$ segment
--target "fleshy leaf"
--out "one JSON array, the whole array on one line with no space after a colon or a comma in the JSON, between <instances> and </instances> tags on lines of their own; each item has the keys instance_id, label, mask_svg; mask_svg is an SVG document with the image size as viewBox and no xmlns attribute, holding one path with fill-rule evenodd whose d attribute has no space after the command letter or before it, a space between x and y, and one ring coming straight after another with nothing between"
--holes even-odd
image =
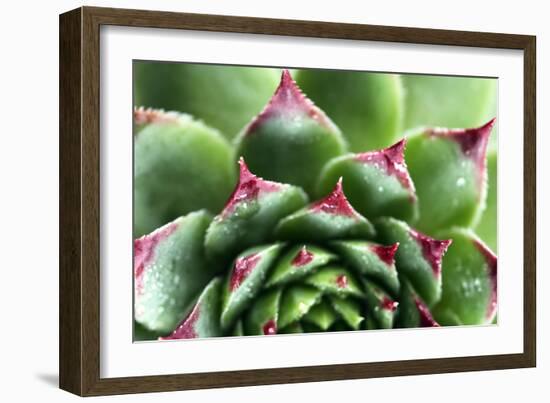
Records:
<instances>
[{"instance_id":1,"label":"fleshy leaf","mask_svg":"<svg viewBox=\"0 0 550 403\"><path fill-rule=\"evenodd\" d=\"M173 331L183 317L188 314L194 300L200 291L216 273L218 268L205 260L203 243L205 231L211 220L211 216L202 210L177 219L153 232L134 241L134 262L135 320L150 330L163 334Z\"/></svg>"},{"instance_id":2,"label":"fleshy leaf","mask_svg":"<svg viewBox=\"0 0 550 403\"><path fill-rule=\"evenodd\" d=\"M459 229L453 229L442 234L453 239L453 243L449 248L443 263L443 287L441 300L432 310L437 321L443 325L470 325L491 323L496 312L497 298L497 258L491 250L476 236L470 231Z\"/></svg>"},{"instance_id":3,"label":"fleshy leaf","mask_svg":"<svg viewBox=\"0 0 550 403\"><path fill-rule=\"evenodd\" d=\"M322 266L335 259L335 256L323 249L312 245L297 245L290 249L278 262L272 271L266 283L266 287L276 286L286 284L306 276L317 268Z\"/></svg>"},{"instance_id":4,"label":"fleshy leaf","mask_svg":"<svg viewBox=\"0 0 550 403\"><path fill-rule=\"evenodd\" d=\"M415 292L409 282L404 279L401 279L402 288L400 292L399 303L396 320L396 327L403 328L428 327L438 327L440 326L435 320L429 308Z\"/></svg>"},{"instance_id":5,"label":"fleshy leaf","mask_svg":"<svg viewBox=\"0 0 550 403\"><path fill-rule=\"evenodd\" d=\"M350 267L367 277L374 280L394 296L398 295L399 289L399 284L398 275L395 265L394 256L399 246L398 243L386 246L366 241L335 241L330 244L334 249Z\"/></svg>"},{"instance_id":6,"label":"fleshy leaf","mask_svg":"<svg viewBox=\"0 0 550 403\"><path fill-rule=\"evenodd\" d=\"M361 214L369 219L374 219L381 216L391 216L408 221L413 221L417 218L418 212L417 199L414 185L409 175L404 158L404 152L406 140L404 139L385 149L357 154L348 154L331 160L325 167L321 173L318 186L318 194L325 194L339 177L343 178L344 190L351 203Z\"/></svg>"},{"instance_id":7,"label":"fleshy leaf","mask_svg":"<svg viewBox=\"0 0 550 403\"><path fill-rule=\"evenodd\" d=\"M262 287L268 272L283 246L279 244L274 244L267 246L261 246L249 249L242 253L236 258L228 275L223 291L223 304L221 316L221 323L222 329L227 330L249 306L249 305L259 293Z\"/></svg>"},{"instance_id":8,"label":"fleshy leaf","mask_svg":"<svg viewBox=\"0 0 550 403\"><path fill-rule=\"evenodd\" d=\"M276 235L278 239L300 241L300 240L319 241L324 241L333 239L350 238L372 238L374 235L374 228L372 224L355 210L348 201L342 190L342 181L339 180L331 193L323 199L313 203L306 207L283 219L276 228Z\"/></svg>"},{"instance_id":9,"label":"fleshy leaf","mask_svg":"<svg viewBox=\"0 0 550 403\"><path fill-rule=\"evenodd\" d=\"M343 267L334 265L330 265L318 269L304 280L304 283L313 286L322 291L324 295L354 296L359 298L364 296L364 294L359 283L353 274L348 270Z\"/></svg>"},{"instance_id":10,"label":"fleshy leaf","mask_svg":"<svg viewBox=\"0 0 550 403\"><path fill-rule=\"evenodd\" d=\"M247 335L270 335L277 334L278 330L277 327L281 294L281 289L273 289L265 292L256 299L245 317L244 326Z\"/></svg>"},{"instance_id":11,"label":"fleshy leaf","mask_svg":"<svg viewBox=\"0 0 550 403\"><path fill-rule=\"evenodd\" d=\"M318 174L328 160L346 152L346 145L339 130L326 115L304 96L293 80L288 71L284 69L279 87L266 107L243 131L237 139L236 147L237 153L245 158L253 171L266 178L302 187L309 194L313 194Z\"/></svg>"},{"instance_id":12,"label":"fleshy leaf","mask_svg":"<svg viewBox=\"0 0 550 403\"><path fill-rule=\"evenodd\" d=\"M441 265L443 256L452 240L438 240L430 237L408 226L405 222L386 217L377 220L376 225L377 230L382 240L387 243L400 243L395 256L396 266L400 274L406 276L413 286L415 290L430 307L439 300L441 295Z\"/></svg>"},{"instance_id":13,"label":"fleshy leaf","mask_svg":"<svg viewBox=\"0 0 550 403\"><path fill-rule=\"evenodd\" d=\"M283 294L280 308L278 326L280 328L284 328L291 324L291 323L299 321L312 307L320 301L322 295L321 291L313 287L301 285L292 285L285 290Z\"/></svg>"},{"instance_id":14,"label":"fleshy leaf","mask_svg":"<svg viewBox=\"0 0 550 403\"><path fill-rule=\"evenodd\" d=\"M304 333L304 330L301 325L300 322L295 322L291 324L280 330L280 334L293 334Z\"/></svg>"},{"instance_id":15,"label":"fleshy leaf","mask_svg":"<svg viewBox=\"0 0 550 403\"><path fill-rule=\"evenodd\" d=\"M364 281L363 284L365 290L366 300L369 316L375 320L376 326L377 328L388 329L393 327L394 319L399 302L393 298L376 285L369 281Z\"/></svg>"},{"instance_id":16,"label":"fleshy leaf","mask_svg":"<svg viewBox=\"0 0 550 403\"><path fill-rule=\"evenodd\" d=\"M192 118L188 115L152 110L136 109L134 115L139 127L143 127L134 135L134 236L138 237L144 235L184 214L204 208L213 213L218 212L223 206L235 182L232 151L226 140L215 130Z\"/></svg>"},{"instance_id":17,"label":"fleshy leaf","mask_svg":"<svg viewBox=\"0 0 550 403\"><path fill-rule=\"evenodd\" d=\"M443 129L439 128L423 129L409 138L406 156L410 174L414 182L419 202L420 213L419 220L414 226L427 233L432 234L436 231L454 226L470 227L476 224L485 202L486 194L486 150L494 119L480 127L472 129Z\"/></svg>"},{"instance_id":18,"label":"fleshy leaf","mask_svg":"<svg viewBox=\"0 0 550 403\"><path fill-rule=\"evenodd\" d=\"M133 341L135 342L144 341L157 340L159 336L158 332L153 332L149 330L139 323L135 321L134 320L133 335Z\"/></svg>"},{"instance_id":19,"label":"fleshy leaf","mask_svg":"<svg viewBox=\"0 0 550 403\"><path fill-rule=\"evenodd\" d=\"M217 337L222 335L219 320L221 300L220 299L222 282L221 278L214 278L203 291L191 312L178 326L169 336L159 338L162 340L171 340L196 338Z\"/></svg>"},{"instance_id":20,"label":"fleshy leaf","mask_svg":"<svg viewBox=\"0 0 550 403\"><path fill-rule=\"evenodd\" d=\"M331 305L344 322L354 330L358 330L360 325L365 318L361 315L361 308L358 302L352 299L335 296L329 296L329 300Z\"/></svg>"},{"instance_id":21,"label":"fleshy leaf","mask_svg":"<svg viewBox=\"0 0 550 403\"><path fill-rule=\"evenodd\" d=\"M219 130L229 139L233 139L252 116L259 113L277 86L279 74L278 69L184 63L137 61L134 65L135 104L150 107L184 111L193 115Z\"/></svg>"},{"instance_id":22,"label":"fleshy leaf","mask_svg":"<svg viewBox=\"0 0 550 403\"><path fill-rule=\"evenodd\" d=\"M485 209L484 209L479 222L476 227L475 231L479 236L493 251L497 252L497 167L497 155L496 151L491 151L487 157L488 181L487 183L488 187L487 191L488 191Z\"/></svg>"},{"instance_id":23,"label":"fleshy leaf","mask_svg":"<svg viewBox=\"0 0 550 403\"><path fill-rule=\"evenodd\" d=\"M244 328L242 320L238 320L234 326L232 331L231 334L233 336L243 336L245 335L244 330Z\"/></svg>"},{"instance_id":24,"label":"fleshy leaf","mask_svg":"<svg viewBox=\"0 0 550 403\"><path fill-rule=\"evenodd\" d=\"M323 299L320 303L312 307L307 314L303 317L303 321L305 321L313 324L320 328L323 331L327 331L329 327L333 325L338 318L338 317L334 310L330 304Z\"/></svg>"},{"instance_id":25,"label":"fleshy leaf","mask_svg":"<svg viewBox=\"0 0 550 403\"><path fill-rule=\"evenodd\" d=\"M222 212L215 217L207 232L205 243L207 253L211 256L225 258L230 257L248 247L264 243L272 239L273 228L280 220L304 206L307 202L307 197L303 191L297 187L264 180L252 174L248 169L243 159L240 159L240 175L239 182Z\"/></svg>"},{"instance_id":26,"label":"fleshy leaf","mask_svg":"<svg viewBox=\"0 0 550 403\"><path fill-rule=\"evenodd\" d=\"M296 75L297 82L319 107L323 108L341 129L350 146L351 150L355 152L362 152L367 150L385 147L392 143L400 133L404 111L403 103L404 93L399 75L381 73L317 70L299 70Z\"/></svg>"}]
</instances>

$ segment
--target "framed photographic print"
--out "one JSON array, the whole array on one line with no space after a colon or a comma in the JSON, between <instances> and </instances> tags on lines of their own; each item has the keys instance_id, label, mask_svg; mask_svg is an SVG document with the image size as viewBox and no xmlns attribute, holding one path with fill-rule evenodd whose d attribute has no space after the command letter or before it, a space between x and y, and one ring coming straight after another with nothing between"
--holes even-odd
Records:
<instances>
[{"instance_id":1,"label":"framed photographic print","mask_svg":"<svg viewBox=\"0 0 550 403\"><path fill-rule=\"evenodd\" d=\"M535 288L535 36L83 7L60 15L60 387L82 396L529 367L536 365Z\"/></svg>"}]
</instances>

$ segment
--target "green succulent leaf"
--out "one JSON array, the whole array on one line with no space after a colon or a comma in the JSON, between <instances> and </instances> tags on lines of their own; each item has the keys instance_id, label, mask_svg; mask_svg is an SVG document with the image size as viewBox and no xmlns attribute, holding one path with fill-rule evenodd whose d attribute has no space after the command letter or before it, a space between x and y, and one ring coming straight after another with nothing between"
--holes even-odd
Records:
<instances>
[{"instance_id":1,"label":"green succulent leaf","mask_svg":"<svg viewBox=\"0 0 550 403\"><path fill-rule=\"evenodd\" d=\"M278 323L278 327L284 328L300 320L313 306L319 302L322 296L322 292L314 287L296 284L287 288L283 293Z\"/></svg>"},{"instance_id":2,"label":"green succulent leaf","mask_svg":"<svg viewBox=\"0 0 550 403\"><path fill-rule=\"evenodd\" d=\"M159 333L155 332L149 330L139 323L134 320L133 327L133 340L134 342L154 340L159 339L157 338L161 335Z\"/></svg>"},{"instance_id":3,"label":"green succulent leaf","mask_svg":"<svg viewBox=\"0 0 550 403\"><path fill-rule=\"evenodd\" d=\"M424 302L415 292L410 283L404 279L401 279L402 286L400 291L399 302L396 319L396 327L401 328L432 327L438 327L440 326L435 320L427 305Z\"/></svg>"},{"instance_id":4,"label":"green succulent leaf","mask_svg":"<svg viewBox=\"0 0 550 403\"><path fill-rule=\"evenodd\" d=\"M222 212L214 218L207 232L205 243L206 249L210 256L225 259L232 256L248 247L264 243L273 239L273 231L278 222L285 217L304 206L307 202L307 197L303 191L297 187L264 180L253 175L248 169L243 159L240 159L240 176L238 184Z\"/></svg>"},{"instance_id":5,"label":"green succulent leaf","mask_svg":"<svg viewBox=\"0 0 550 403\"><path fill-rule=\"evenodd\" d=\"M329 115L342 130L353 152L358 152L390 146L401 133L402 120L404 116L404 93L399 75L362 72L355 72L351 74L346 71L312 70L299 70L296 75L297 82L307 95Z\"/></svg>"},{"instance_id":6,"label":"green succulent leaf","mask_svg":"<svg viewBox=\"0 0 550 403\"><path fill-rule=\"evenodd\" d=\"M453 229L443 232L442 236L453 238L453 243L449 248L443 263L443 288L441 300L433 309L434 316L441 325L471 325L491 323L496 313L497 283L497 259L493 252L471 231L462 229Z\"/></svg>"},{"instance_id":7,"label":"green succulent leaf","mask_svg":"<svg viewBox=\"0 0 550 403\"><path fill-rule=\"evenodd\" d=\"M183 320L169 336L161 337L162 340L171 340L197 338L218 337L222 335L219 318L220 318L221 292L222 281L219 277L214 279L205 287L189 315Z\"/></svg>"},{"instance_id":8,"label":"green succulent leaf","mask_svg":"<svg viewBox=\"0 0 550 403\"><path fill-rule=\"evenodd\" d=\"M340 257L342 257L343 261L356 271L373 280L384 287L388 292L395 296L399 293L399 282L394 257L399 245L398 242L392 245L386 246L366 241L335 241L330 244Z\"/></svg>"},{"instance_id":9,"label":"green succulent leaf","mask_svg":"<svg viewBox=\"0 0 550 403\"><path fill-rule=\"evenodd\" d=\"M162 99L177 103L210 126L185 114L140 107L134 111L134 180L134 233L142 236L134 241L134 340L166 340L224 336L269 335L315 332L489 324L496 320L497 290L497 259L489 246L496 246L496 149L486 156L494 119L477 129L415 128L398 141L404 111L400 77L393 75L368 73L352 74L335 71L296 71L297 76L312 97L346 130L343 135L329 117L302 93L285 69L278 87L266 79L275 70L208 68L177 64L164 70L170 79L180 75L173 84L174 95L161 83L158 90L148 82L135 86L137 99ZM487 107L484 96L494 90L494 81L442 79L443 87L466 83L459 95L478 94L460 113L435 91L431 78L407 77L409 108L424 110L413 117L407 111L407 124L450 125L443 121L470 122L497 109L493 96ZM136 62L136 73L146 77L152 64ZM258 99L267 102L266 87L273 96L262 111ZM470 128L481 123L477 122L451 125ZM232 147L224 137L232 138L241 127ZM235 158L239 158L239 175L236 179ZM265 80L263 90L254 80ZM348 153L345 135L354 153Z\"/></svg>"},{"instance_id":10,"label":"green succulent leaf","mask_svg":"<svg viewBox=\"0 0 550 403\"><path fill-rule=\"evenodd\" d=\"M360 326L364 319L361 313L361 307L359 303L354 299L344 298L334 295L328 297L331 305L338 314L346 324L354 330L358 330Z\"/></svg>"},{"instance_id":11,"label":"green succulent leaf","mask_svg":"<svg viewBox=\"0 0 550 403\"><path fill-rule=\"evenodd\" d=\"M304 333L304 330L300 322L295 322L291 324L280 330L279 334L295 334Z\"/></svg>"},{"instance_id":12,"label":"green succulent leaf","mask_svg":"<svg viewBox=\"0 0 550 403\"><path fill-rule=\"evenodd\" d=\"M323 331L327 330L335 323L338 318L338 316L332 307L324 298L321 302L311 308L309 311L303 318L304 321L314 325Z\"/></svg>"},{"instance_id":13,"label":"green succulent leaf","mask_svg":"<svg viewBox=\"0 0 550 403\"><path fill-rule=\"evenodd\" d=\"M277 263L266 282L266 287L283 285L301 279L319 267L323 266L335 259L334 255L324 249L311 245L296 245L289 250Z\"/></svg>"},{"instance_id":14,"label":"green succulent leaf","mask_svg":"<svg viewBox=\"0 0 550 403\"><path fill-rule=\"evenodd\" d=\"M303 95L292 79L289 72L285 70L282 75L281 82L269 104L243 131L236 140L236 154L245 158L253 171L264 178L302 187L309 195L313 194L319 172L328 160L346 152L346 145L339 130L325 114Z\"/></svg>"},{"instance_id":15,"label":"green succulent leaf","mask_svg":"<svg viewBox=\"0 0 550 403\"><path fill-rule=\"evenodd\" d=\"M282 244L274 244L272 245L255 247L247 250L239 255L235 260L227 277L223 290L223 302L221 316L221 323L222 329L227 330L233 325L241 314L247 309L249 305L258 295L267 276L267 274L282 248Z\"/></svg>"},{"instance_id":16,"label":"green succulent leaf","mask_svg":"<svg viewBox=\"0 0 550 403\"><path fill-rule=\"evenodd\" d=\"M134 241L135 320L149 330L163 334L171 332L179 322L189 311L196 296L217 272L219 268L210 264L205 258L203 242L205 232L211 220L211 216L204 211L199 211L177 219L153 232Z\"/></svg>"},{"instance_id":17,"label":"green succulent leaf","mask_svg":"<svg viewBox=\"0 0 550 403\"><path fill-rule=\"evenodd\" d=\"M475 225L485 202L486 192L486 148L494 119L483 126L473 129L424 129L409 138L406 156L410 173L415 185L419 201L420 217L415 226L426 233L433 234L439 230L455 226L469 227Z\"/></svg>"},{"instance_id":18,"label":"green succulent leaf","mask_svg":"<svg viewBox=\"0 0 550 403\"><path fill-rule=\"evenodd\" d=\"M364 216L371 219L383 216L390 216L412 222L417 218L418 212L417 199L414 185L409 175L404 158L405 141L404 139L385 149L357 154L348 154L331 160L325 167L321 173L318 188L318 194L326 194L339 178L343 178L344 190L352 205Z\"/></svg>"},{"instance_id":19,"label":"green succulent leaf","mask_svg":"<svg viewBox=\"0 0 550 403\"><path fill-rule=\"evenodd\" d=\"M342 190L342 181L339 180L331 193L324 198L308 206L281 220L276 229L277 239L299 241L305 240L317 242L345 238L372 238L375 233L373 225L356 211L348 201Z\"/></svg>"},{"instance_id":20,"label":"green succulent leaf","mask_svg":"<svg viewBox=\"0 0 550 403\"><path fill-rule=\"evenodd\" d=\"M281 289L273 289L265 292L258 297L246 315L244 321L244 327L247 335L272 335L277 333L277 325L279 312L279 308L282 291Z\"/></svg>"},{"instance_id":21,"label":"green succulent leaf","mask_svg":"<svg viewBox=\"0 0 550 403\"><path fill-rule=\"evenodd\" d=\"M354 296L360 298L364 297L364 293L358 281L352 273L344 267L335 265L330 265L318 269L304 280L304 283L313 286L322 291L324 295L336 295L344 297L349 296Z\"/></svg>"},{"instance_id":22,"label":"green succulent leaf","mask_svg":"<svg viewBox=\"0 0 550 403\"><path fill-rule=\"evenodd\" d=\"M140 122L141 131L136 132L134 142L134 237L144 235L184 214L204 208L214 213L220 210L230 193L235 181L233 170L232 152L229 145L219 132L186 115L155 110L136 109L134 114L136 122Z\"/></svg>"},{"instance_id":23,"label":"green succulent leaf","mask_svg":"<svg viewBox=\"0 0 550 403\"><path fill-rule=\"evenodd\" d=\"M395 256L397 270L410 281L416 291L430 307L439 300L441 295L441 263L444 253L453 240L437 240L419 232L408 226L405 222L386 217L379 219L376 223L377 230L382 240L387 243L400 243Z\"/></svg>"},{"instance_id":24,"label":"green succulent leaf","mask_svg":"<svg viewBox=\"0 0 550 403\"><path fill-rule=\"evenodd\" d=\"M279 70L273 69L181 63L164 63L140 61L134 63L135 104L149 107L183 111L191 114L220 130L229 139L233 139L251 117L259 113L277 86Z\"/></svg>"},{"instance_id":25,"label":"green succulent leaf","mask_svg":"<svg viewBox=\"0 0 550 403\"><path fill-rule=\"evenodd\" d=\"M399 303L382 289L370 281L363 281L363 287L365 291L366 298L365 298L369 316L375 320L374 328L389 329L393 327L395 314Z\"/></svg>"}]
</instances>

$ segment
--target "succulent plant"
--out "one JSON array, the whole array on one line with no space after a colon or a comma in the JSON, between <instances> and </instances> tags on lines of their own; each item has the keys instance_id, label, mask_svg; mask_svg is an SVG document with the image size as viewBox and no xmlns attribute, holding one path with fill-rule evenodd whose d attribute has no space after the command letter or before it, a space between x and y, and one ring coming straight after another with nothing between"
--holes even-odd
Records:
<instances>
[{"instance_id":1,"label":"succulent plant","mask_svg":"<svg viewBox=\"0 0 550 403\"><path fill-rule=\"evenodd\" d=\"M377 143L368 139L362 150L356 133L346 134L301 91L286 69L271 100L239 133L232 148L215 129L185 114L136 108L135 119L135 197L134 216L138 237L134 242L134 295L135 339L180 339L205 337L421 327L491 323L496 314L497 292L497 257L473 231L479 227L490 239L492 222L483 214L487 193L486 151L493 120L479 127L467 129L422 128L400 140L393 133L379 142L386 144L374 151L368 146ZM320 92L329 78L299 71L299 75ZM366 102L377 102L370 85L377 88L378 76L357 86L358 94L371 93ZM365 137L380 132L370 130L366 119Z\"/></svg>"}]
</instances>

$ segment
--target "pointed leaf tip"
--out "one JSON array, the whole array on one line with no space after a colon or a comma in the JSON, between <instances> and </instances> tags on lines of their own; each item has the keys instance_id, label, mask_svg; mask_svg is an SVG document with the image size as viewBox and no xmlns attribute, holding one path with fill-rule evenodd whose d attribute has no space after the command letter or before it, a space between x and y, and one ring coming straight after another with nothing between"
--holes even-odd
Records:
<instances>
[{"instance_id":1,"label":"pointed leaf tip","mask_svg":"<svg viewBox=\"0 0 550 403\"><path fill-rule=\"evenodd\" d=\"M342 182L342 178L341 176L330 194L324 198L312 204L309 210L315 211L319 211L330 214L352 217L358 217L359 213L355 210L346 197L343 191Z\"/></svg>"},{"instance_id":2,"label":"pointed leaf tip","mask_svg":"<svg viewBox=\"0 0 550 403\"><path fill-rule=\"evenodd\" d=\"M424 257L431 266L434 274L439 277L441 274L442 260L443 256L452 242L452 239L444 240L437 240L411 228L409 231L410 235L420 246Z\"/></svg>"},{"instance_id":3,"label":"pointed leaf tip","mask_svg":"<svg viewBox=\"0 0 550 403\"><path fill-rule=\"evenodd\" d=\"M459 144L462 151L465 156L473 160L476 164L480 172L485 172L485 167L486 153L489 137L497 118L493 118L481 126L476 128L458 129L454 129L434 128L429 131L429 135L436 136L445 136L455 141Z\"/></svg>"},{"instance_id":4,"label":"pointed leaf tip","mask_svg":"<svg viewBox=\"0 0 550 403\"><path fill-rule=\"evenodd\" d=\"M404 138L394 144L384 149L357 154L356 160L362 163L373 165L378 168L383 170L388 174L396 177L404 188L408 189L412 198L416 201L416 196L414 184L410 176L405 162L404 153L407 140Z\"/></svg>"},{"instance_id":5,"label":"pointed leaf tip","mask_svg":"<svg viewBox=\"0 0 550 403\"><path fill-rule=\"evenodd\" d=\"M256 116L248 126L245 131L247 135L254 132L269 119L274 117L304 115L312 119L316 120L319 124L332 130L337 130L332 122L323 111L318 108L300 89L292 77L288 69L284 69L282 73L280 82L271 99L260 114Z\"/></svg>"},{"instance_id":6,"label":"pointed leaf tip","mask_svg":"<svg viewBox=\"0 0 550 403\"><path fill-rule=\"evenodd\" d=\"M261 192L270 192L277 191L281 185L275 182L266 181L253 174L249 169L243 157L241 156L238 161L239 167L239 180L233 192L229 198L222 212L222 216L225 216L231 213L240 202L243 202L256 200Z\"/></svg>"},{"instance_id":7,"label":"pointed leaf tip","mask_svg":"<svg viewBox=\"0 0 550 403\"><path fill-rule=\"evenodd\" d=\"M300 267L305 265L309 263L313 260L314 256L312 252L308 251L306 245L304 245L295 256L291 262L292 266Z\"/></svg>"},{"instance_id":8,"label":"pointed leaf tip","mask_svg":"<svg viewBox=\"0 0 550 403\"><path fill-rule=\"evenodd\" d=\"M385 245L371 244L370 247L373 252L385 263L389 266L395 265L395 254L399 246L399 241L391 245Z\"/></svg>"}]
</instances>

